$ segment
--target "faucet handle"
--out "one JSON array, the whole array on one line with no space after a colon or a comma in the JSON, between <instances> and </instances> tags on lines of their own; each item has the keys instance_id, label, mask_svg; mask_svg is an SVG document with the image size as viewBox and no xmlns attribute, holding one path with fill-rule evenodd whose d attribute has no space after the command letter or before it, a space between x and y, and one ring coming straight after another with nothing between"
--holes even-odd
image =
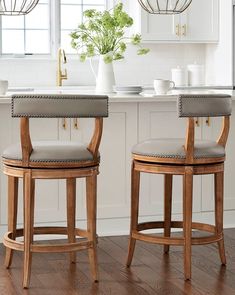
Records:
<instances>
[{"instance_id":1,"label":"faucet handle","mask_svg":"<svg viewBox=\"0 0 235 295\"><path fill-rule=\"evenodd\" d=\"M63 49L61 50L63 61L63 63L66 64L67 62L67 58L65 52L65 50Z\"/></svg>"},{"instance_id":2,"label":"faucet handle","mask_svg":"<svg viewBox=\"0 0 235 295\"><path fill-rule=\"evenodd\" d=\"M61 74L61 78L65 80L67 79L67 68L66 70L65 68L64 73Z\"/></svg>"}]
</instances>

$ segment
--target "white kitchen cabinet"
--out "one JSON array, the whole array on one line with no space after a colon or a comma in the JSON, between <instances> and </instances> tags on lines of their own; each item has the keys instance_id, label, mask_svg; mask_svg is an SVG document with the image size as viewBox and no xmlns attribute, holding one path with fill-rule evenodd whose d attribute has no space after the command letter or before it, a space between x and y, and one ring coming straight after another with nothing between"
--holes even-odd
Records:
<instances>
[{"instance_id":1,"label":"white kitchen cabinet","mask_svg":"<svg viewBox=\"0 0 235 295\"><path fill-rule=\"evenodd\" d=\"M141 14L141 26L140 28L143 42L144 41L180 41L181 35L181 26L180 19L179 15L155 15L149 14L143 10L142 10L140 14Z\"/></svg>"},{"instance_id":2,"label":"white kitchen cabinet","mask_svg":"<svg viewBox=\"0 0 235 295\"><path fill-rule=\"evenodd\" d=\"M180 16L181 31L181 35L180 37L182 41L186 41L209 42L215 42L219 40L219 0L197 0L192 2L188 9Z\"/></svg>"},{"instance_id":3,"label":"white kitchen cabinet","mask_svg":"<svg viewBox=\"0 0 235 295\"><path fill-rule=\"evenodd\" d=\"M181 14L173 15L165 15L149 14L141 8L137 1L131 1L130 6L130 12L133 17L136 24L135 29L141 33L143 41L178 42L217 42L219 38L219 0L194 0L186 11Z\"/></svg>"},{"instance_id":4,"label":"white kitchen cabinet","mask_svg":"<svg viewBox=\"0 0 235 295\"><path fill-rule=\"evenodd\" d=\"M103 134L100 149L101 159L100 170L100 174L98 177L98 218L117 218L129 216L130 181L131 165L131 148L137 141L137 103L114 103L109 105L109 117L104 119L104 123ZM94 119L78 119L78 129L76 129L74 120L71 118L71 140L75 141L79 139L86 143L90 139L90 135L93 128ZM85 190L84 181L78 180L77 205L77 210L78 218L80 219L85 217Z\"/></svg>"}]
</instances>

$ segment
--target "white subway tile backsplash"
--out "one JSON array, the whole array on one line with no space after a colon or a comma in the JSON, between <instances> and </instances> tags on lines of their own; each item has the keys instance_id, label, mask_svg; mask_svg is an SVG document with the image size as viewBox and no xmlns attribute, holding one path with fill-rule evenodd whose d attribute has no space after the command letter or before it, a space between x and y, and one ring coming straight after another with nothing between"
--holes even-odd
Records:
<instances>
[{"instance_id":1,"label":"white subway tile backsplash","mask_svg":"<svg viewBox=\"0 0 235 295\"><path fill-rule=\"evenodd\" d=\"M137 56L136 49L130 46L126 53L125 60L116 62L114 64L116 79L117 84L151 84L154 79L158 78L171 79L171 68L178 66L176 65L184 66L195 61L201 64L205 64L206 45L202 44L145 44L145 46L151 49L150 54L143 56ZM39 59L35 60L31 59L0 59L0 79L8 79L10 86L53 86L56 82L56 61L48 59L47 60ZM64 82L64 85L95 85L95 79L90 68L89 62L81 63L77 57L68 57L68 62L65 66L68 72L68 80ZM93 62L96 68L98 65L98 58Z\"/></svg>"}]
</instances>

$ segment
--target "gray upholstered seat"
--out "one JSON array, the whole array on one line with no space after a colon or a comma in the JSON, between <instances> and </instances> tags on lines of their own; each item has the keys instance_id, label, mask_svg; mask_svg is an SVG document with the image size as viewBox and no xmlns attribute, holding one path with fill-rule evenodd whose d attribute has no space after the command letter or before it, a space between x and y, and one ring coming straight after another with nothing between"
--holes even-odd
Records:
<instances>
[{"instance_id":1,"label":"gray upholstered seat","mask_svg":"<svg viewBox=\"0 0 235 295\"><path fill-rule=\"evenodd\" d=\"M69 162L92 161L94 160L92 153L88 150L86 146L76 142L49 141L38 141L32 142L33 148L32 153L30 157L30 162L64 162L68 163ZM3 153L3 158L13 160L22 160L22 150L20 144L16 144L8 147Z\"/></svg>"},{"instance_id":2,"label":"gray upholstered seat","mask_svg":"<svg viewBox=\"0 0 235 295\"><path fill-rule=\"evenodd\" d=\"M134 154L148 157L165 158L185 159L186 157L184 146L185 142L185 139L174 139L169 138L165 139L152 139L141 142L133 147L132 152ZM225 150L223 146L219 145L215 141L195 140L194 157L195 159L210 158L220 158L225 156Z\"/></svg>"}]
</instances>

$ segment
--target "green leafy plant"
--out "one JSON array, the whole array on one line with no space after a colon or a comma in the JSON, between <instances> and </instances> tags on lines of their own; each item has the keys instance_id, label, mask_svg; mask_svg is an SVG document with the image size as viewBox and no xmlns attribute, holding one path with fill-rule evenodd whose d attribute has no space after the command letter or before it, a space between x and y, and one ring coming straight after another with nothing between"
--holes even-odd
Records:
<instances>
[{"instance_id":1,"label":"green leafy plant","mask_svg":"<svg viewBox=\"0 0 235 295\"><path fill-rule=\"evenodd\" d=\"M108 11L106 10L102 12L93 9L87 10L83 13L85 20L77 29L70 34L72 48L76 49L80 55L80 60L84 61L88 58L98 55L105 55L104 60L107 64L115 60L120 60L124 58L124 52L126 51L128 38L132 44L138 47L137 54L140 55L147 54L150 50L141 46L141 34L136 34L129 38L124 36L126 28L133 26L133 20L123 9L123 3L118 3L112 10Z\"/></svg>"}]
</instances>

